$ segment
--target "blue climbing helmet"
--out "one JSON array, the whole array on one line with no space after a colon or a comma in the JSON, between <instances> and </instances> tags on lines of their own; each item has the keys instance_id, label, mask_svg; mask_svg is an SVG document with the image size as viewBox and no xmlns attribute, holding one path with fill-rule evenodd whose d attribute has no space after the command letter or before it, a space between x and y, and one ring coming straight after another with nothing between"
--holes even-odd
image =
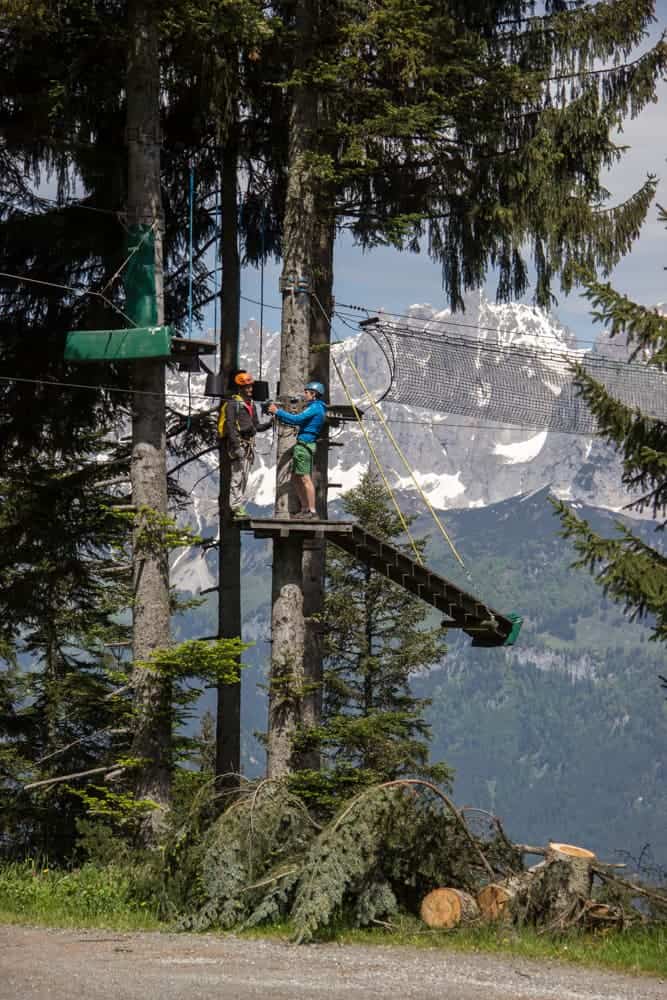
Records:
<instances>
[{"instance_id":1,"label":"blue climbing helmet","mask_svg":"<svg viewBox=\"0 0 667 1000\"><path fill-rule=\"evenodd\" d=\"M305 389L315 392L318 397L324 397L325 393L325 389L324 385L320 382L316 381L311 381L306 384Z\"/></svg>"}]
</instances>

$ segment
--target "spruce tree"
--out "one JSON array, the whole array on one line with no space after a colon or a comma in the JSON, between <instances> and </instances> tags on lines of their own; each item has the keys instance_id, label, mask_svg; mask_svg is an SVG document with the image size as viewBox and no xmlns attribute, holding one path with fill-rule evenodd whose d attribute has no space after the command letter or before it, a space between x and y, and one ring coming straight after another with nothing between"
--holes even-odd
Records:
<instances>
[{"instance_id":1,"label":"spruce tree","mask_svg":"<svg viewBox=\"0 0 667 1000\"><path fill-rule=\"evenodd\" d=\"M558 505L565 536L572 541L579 557L576 565L588 568L595 576L607 595L623 605L631 620L648 617L653 623L653 639L667 642L667 559L661 544L649 545L626 526L619 523L617 537L603 538L563 502ZM623 462L622 481L629 491L627 509L650 513L656 524L656 532L663 532L667 523L667 424L625 406L609 395L604 386L590 377L582 368L578 368L576 380L582 396L597 419L602 436L615 447ZM610 284L590 280L587 287L587 295L595 308L595 319L605 324L611 337L625 336L633 357L640 357L663 372L667 367L667 317L657 309L643 307L613 289ZM660 208L660 219L667 223L667 212Z\"/></svg>"},{"instance_id":2,"label":"spruce tree","mask_svg":"<svg viewBox=\"0 0 667 1000\"><path fill-rule=\"evenodd\" d=\"M445 765L428 763L429 726L422 715L429 702L414 696L409 685L414 675L436 664L445 653L442 629L428 624L428 610L421 600L336 548L328 546L326 594L320 627L323 635L324 659L322 724L302 733L303 747L320 746L326 768L322 776L323 785L339 794L345 789L404 776L421 776L443 781L450 775ZM367 470L358 485L343 496L344 511L372 533L402 547L403 526L388 502L385 490L377 474ZM417 545L423 551L424 541Z\"/></svg>"}]
</instances>

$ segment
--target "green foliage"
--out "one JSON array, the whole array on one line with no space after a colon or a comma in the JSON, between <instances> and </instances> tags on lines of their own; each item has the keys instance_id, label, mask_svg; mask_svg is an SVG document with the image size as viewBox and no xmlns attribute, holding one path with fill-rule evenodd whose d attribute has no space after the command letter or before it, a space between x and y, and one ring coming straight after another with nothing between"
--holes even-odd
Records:
<instances>
[{"instance_id":1,"label":"green foliage","mask_svg":"<svg viewBox=\"0 0 667 1000\"><path fill-rule=\"evenodd\" d=\"M617 524L618 538L602 538L563 503L556 505L563 527L563 536L572 540L579 558L574 565L591 570L607 595L623 605L631 620L647 617L654 622L653 639L667 641L667 562L662 545L649 544L634 531L621 524ZM580 393L599 423L602 435L621 453L623 464L623 482L630 492L630 508L651 511L658 531L663 531L667 522L667 425L621 404L607 393L604 386L589 377L581 367L576 368L576 383ZM606 324L611 337L625 335L635 354L641 354L652 364L664 369L667 358L667 320L655 310L650 310L633 303L607 285L602 285L589 278L587 295L596 308L595 319ZM667 214L660 208L660 219L667 223Z\"/></svg>"},{"instance_id":2,"label":"green foliage","mask_svg":"<svg viewBox=\"0 0 667 1000\"><path fill-rule=\"evenodd\" d=\"M242 788L242 796L227 809L206 834L199 877L201 893L205 901L197 915L184 921L185 925L200 930L212 925L229 928L247 921L256 922L255 910L261 906L261 919L275 920L284 915L286 900L283 896L284 885L293 888L294 860L309 842L316 828L302 802L281 783L263 780L255 787L249 786ZM276 888L267 895L267 886Z\"/></svg>"},{"instance_id":3,"label":"green foliage","mask_svg":"<svg viewBox=\"0 0 667 1000\"><path fill-rule=\"evenodd\" d=\"M402 781L368 788L344 804L335 818L322 827L311 818L303 803L293 795L290 782L265 782L243 790L242 798L230 806L205 836L198 877L204 902L198 913L183 920L184 925L198 929L212 924L228 928L241 924L247 927L289 919L300 942L331 933L338 924L363 926L405 909L416 912L423 895L440 883L474 890L484 870L479 843L468 832L437 788L421 781ZM519 857L497 838L484 845L484 852L499 873L519 865Z\"/></svg>"},{"instance_id":4,"label":"green foliage","mask_svg":"<svg viewBox=\"0 0 667 1000\"><path fill-rule=\"evenodd\" d=\"M322 619L324 639L324 684L322 721L319 727L302 733L298 745L302 750L318 746L335 775L340 775L341 789L350 789L350 774L356 770L355 784L370 784L402 775L416 774L427 775L441 782L450 778L446 766L428 764L428 727L422 715L428 702L415 698L410 689L410 677L436 663L445 652L442 630L426 626L427 612L423 602L333 547L328 551L326 596ZM374 534L392 541L402 535L403 527L399 517L390 506L379 478L368 471L357 486L343 497L344 510ZM310 786L309 796L315 794L316 782Z\"/></svg>"},{"instance_id":5,"label":"green foliage","mask_svg":"<svg viewBox=\"0 0 667 1000\"><path fill-rule=\"evenodd\" d=\"M154 651L148 661L137 661L136 666L162 673L176 679L198 677L213 683L232 684L239 680L240 663L238 657L251 645L235 638L210 640L186 640L173 647Z\"/></svg>"},{"instance_id":6,"label":"green foliage","mask_svg":"<svg viewBox=\"0 0 667 1000\"><path fill-rule=\"evenodd\" d=\"M178 525L173 517L161 514L149 507L143 506L136 511L120 511L110 507L110 513L133 528L133 546L139 554L166 554L179 547L188 547L199 543L203 540L188 528Z\"/></svg>"}]
</instances>

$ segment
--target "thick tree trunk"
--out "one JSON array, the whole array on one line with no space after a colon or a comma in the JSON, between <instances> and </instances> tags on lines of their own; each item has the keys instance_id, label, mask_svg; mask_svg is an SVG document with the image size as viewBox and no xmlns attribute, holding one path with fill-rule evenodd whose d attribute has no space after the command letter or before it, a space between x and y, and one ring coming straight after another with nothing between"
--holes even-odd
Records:
<instances>
[{"instance_id":1,"label":"thick tree trunk","mask_svg":"<svg viewBox=\"0 0 667 1000\"><path fill-rule=\"evenodd\" d=\"M226 387L232 372L238 365L240 313L240 263L238 247L237 182L237 151L235 130L232 126L223 154L222 189L222 261L221 321L222 325L220 370ZM219 519L220 530L218 588L219 601L218 634L224 638L240 637L242 632L241 609L241 540L239 528L233 521L229 507L230 463L225 444L221 442L219 452L220 468ZM219 777L219 787L238 787L240 773L241 681L235 684L220 684L218 689L216 740L216 773Z\"/></svg>"},{"instance_id":2,"label":"thick tree trunk","mask_svg":"<svg viewBox=\"0 0 667 1000\"><path fill-rule=\"evenodd\" d=\"M579 925L588 912L592 887L592 866L596 859L593 853L579 846L550 842L545 852L545 859L512 881L510 898L500 906L509 910L514 921L559 930Z\"/></svg>"},{"instance_id":3,"label":"thick tree trunk","mask_svg":"<svg viewBox=\"0 0 667 1000\"><path fill-rule=\"evenodd\" d=\"M305 728L317 725L321 718L323 669L322 658L321 624L317 619L321 614L324 602L326 545L323 538L309 540L304 544L303 563L305 634L304 645L304 690L302 724ZM310 336L311 352L310 377L323 383L329 391L330 381L329 347L331 340L330 318L332 311L334 229L326 213L326 206L321 206L322 216L319 220L314 279L315 300L312 307ZM328 428L324 428L316 453L314 475L318 516L323 519L328 518ZM310 769L320 769L320 752L315 750L301 756L297 766Z\"/></svg>"},{"instance_id":4,"label":"thick tree trunk","mask_svg":"<svg viewBox=\"0 0 667 1000\"><path fill-rule=\"evenodd\" d=\"M284 258L281 282L282 296L280 383L282 397L301 396L310 368L310 329L316 230L315 184L307 154L316 149L317 97L313 88L305 85L295 88L290 120L288 183L284 221ZM302 719L304 664L304 614L301 540L297 534L274 541L272 595L272 648L267 745L267 769L270 777L278 777L292 769L292 743L294 734ZM295 439L295 433L283 424L278 428L275 516L289 517L291 492L290 481L291 452ZM296 8L296 45L298 68L303 69L313 54L315 17L314 0L298 0Z\"/></svg>"},{"instance_id":5,"label":"thick tree trunk","mask_svg":"<svg viewBox=\"0 0 667 1000\"><path fill-rule=\"evenodd\" d=\"M144 360L135 362L133 376L132 447L131 474L133 504L138 512L133 565L134 588L133 653L135 662L147 659L153 651L169 645L170 635L168 554L162 548L141 544L139 536L145 521L141 511L149 511L162 518L167 514L165 420L165 367L162 361ZM163 231L160 177L160 153L161 145L159 103L160 87L158 35L154 9L142 0L132 0L129 5L129 44L127 82L128 224L153 227L155 270L155 324L164 323L163 276ZM155 672L136 666L134 674L135 702L135 731L133 754L145 762L138 773L136 793L158 803L145 830L149 840L158 832L171 795L171 684Z\"/></svg>"}]
</instances>

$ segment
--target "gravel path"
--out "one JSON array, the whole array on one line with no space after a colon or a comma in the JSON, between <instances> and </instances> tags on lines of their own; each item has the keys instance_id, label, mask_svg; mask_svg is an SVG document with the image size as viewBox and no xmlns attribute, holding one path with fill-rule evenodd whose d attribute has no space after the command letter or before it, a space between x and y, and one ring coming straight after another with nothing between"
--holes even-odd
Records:
<instances>
[{"instance_id":1,"label":"gravel path","mask_svg":"<svg viewBox=\"0 0 667 1000\"><path fill-rule=\"evenodd\" d=\"M124 934L102 931L65 931L0 925L0 1000L197 1000L355 1000L361 998L404 1000L571 1000L667 1000L667 981L645 977L634 977L555 963L404 947L317 945L299 947L270 940L249 940L228 936L148 933Z\"/></svg>"}]
</instances>

